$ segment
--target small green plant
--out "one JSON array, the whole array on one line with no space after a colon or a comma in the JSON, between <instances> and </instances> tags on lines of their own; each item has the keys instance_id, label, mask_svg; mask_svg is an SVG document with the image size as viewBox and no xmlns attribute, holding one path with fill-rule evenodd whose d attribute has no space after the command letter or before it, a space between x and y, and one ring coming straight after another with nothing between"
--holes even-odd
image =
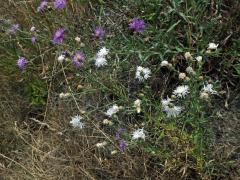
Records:
<instances>
[{"instance_id":1,"label":"small green plant","mask_svg":"<svg viewBox=\"0 0 240 180\"><path fill-rule=\"evenodd\" d=\"M47 99L47 87L46 83L42 80L36 78L27 84L26 89L26 95L28 99L32 105L40 106L45 104Z\"/></svg>"}]
</instances>

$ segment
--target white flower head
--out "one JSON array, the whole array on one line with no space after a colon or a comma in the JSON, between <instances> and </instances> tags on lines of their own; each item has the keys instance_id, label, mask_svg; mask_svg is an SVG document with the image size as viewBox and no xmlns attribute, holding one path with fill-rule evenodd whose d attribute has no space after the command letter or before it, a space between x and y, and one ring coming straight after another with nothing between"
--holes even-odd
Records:
<instances>
[{"instance_id":1,"label":"white flower head","mask_svg":"<svg viewBox=\"0 0 240 180\"><path fill-rule=\"evenodd\" d=\"M97 57L105 57L109 52L109 50L105 47L104 47L100 49L97 54Z\"/></svg>"},{"instance_id":2,"label":"white flower head","mask_svg":"<svg viewBox=\"0 0 240 180\"><path fill-rule=\"evenodd\" d=\"M219 44L211 43L209 43L208 46L208 48L206 49L211 50L216 50Z\"/></svg>"},{"instance_id":3,"label":"white flower head","mask_svg":"<svg viewBox=\"0 0 240 180\"><path fill-rule=\"evenodd\" d=\"M169 62L168 64L168 61L165 60L161 62L161 67L168 66Z\"/></svg>"},{"instance_id":4,"label":"white flower head","mask_svg":"<svg viewBox=\"0 0 240 180\"><path fill-rule=\"evenodd\" d=\"M141 111L141 101L142 100L138 99L134 101L134 106L136 109L137 113L140 113Z\"/></svg>"},{"instance_id":5,"label":"white flower head","mask_svg":"<svg viewBox=\"0 0 240 180\"><path fill-rule=\"evenodd\" d=\"M63 55L61 55L57 58L58 62L62 63L65 58L65 56Z\"/></svg>"},{"instance_id":6,"label":"white flower head","mask_svg":"<svg viewBox=\"0 0 240 180\"><path fill-rule=\"evenodd\" d=\"M78 128L83 129L84 125L85 124L81 122L82 117L79 115L75 115L77 116L72 117L70 123L74 128Z\"/></svg>"},{"instance_id":7,"label":"white flower head","mask_svg":"<svg viewBox=\"0 0 240 180\"><path fill-rule=\"evenodd\" d=\"M195 58L198 62L202 62L203 57L202 56L198 56Z\"/></svg>"},{"instance_id":8,"label":"white flower head","mask_svg":"<svg viewBox=\"0 0 240 180\"><path fill-rule=\"evenodd\" d=\"M143 81L149 78L151 73L151 70L149 68L145 68L141 66L139 66L137 67L136 76L135 74L136 79L140 80L138 81Z\"/></svg>"},{"instance_id":9,"label":"white flower head","mask_svg":"<svg viewBox=\"0 0 240 180\"><path fill-rule=\"evenodd\" d=\"M95 60L95 66L98 67L104 66L107 65L107 61L105 57L100 57L102 56L98 57L98 55Z\"/></svg>"},{"instance_id":10,"label":"white flower head","mask_svg":"<svg viewBox=\"0 0 240 180\"><path fill-rule=\"evenodd\" d=\"M143 127L142 129L139 129L133 132L132 137L133 135L132 139L135 140L140 138L144 140L145 140L145 135Z\"/></svg>"},{"instance_id":11,"label":"white flower head","mask_svg":"<svg viewBox=\"0 0 240 180\"><path fill-rule=\"evenodd\" d=\"M110 117L111 117L118 112L120 108L119 107L119 106L115 104L116 105L114 105L110 108L109 108L105 114Z\"/></svg>"},{"instance_id":12,"label":"white flower head","mask_svg":"<svg viewBox=\"0 0 240 180\"><path fill-rule=\"evenodd\" d=\"M213 89L213 85L211 84L206 83L208 84L204 85L203 89L201 90L204 92L211 94L215 94L218 92Z\"/></svg>"},{"instance_id":13,"label":"white flower head","mask_svg":"<svg viewBox=\"0 0 240 180\"><path fill-rule=\"evenodd\" d=\"M167 113L167 117L176 117L182 112L183 108L179 106L176 106L171 103L172 104L170 104L167 106L163 107L163 110Z\"/></svg>"},{"instance_id":14,"label":"white flower head","mask_svg":"<svg viewBox=\"0 0 240 180\"><path fill-rule=\"evenodd\" d=\"M177 96L177 97L184 98L189 92L189 86L187 85L181 85L183 86L178 86L173 92L173 94Z\"/></svg>"}]
</instances>

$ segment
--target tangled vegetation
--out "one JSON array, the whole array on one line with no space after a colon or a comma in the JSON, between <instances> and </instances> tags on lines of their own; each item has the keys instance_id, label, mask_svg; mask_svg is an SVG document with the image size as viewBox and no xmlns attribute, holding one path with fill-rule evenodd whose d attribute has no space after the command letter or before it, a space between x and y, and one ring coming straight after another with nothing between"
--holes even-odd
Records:
<instances>
[{"instance_id":1,"label":"tangled vegetation","mask_svg":"<svg viewBox=\"0 0 240 180\"><path fill-rule=\"evenodd\" d=\"M1 17L0 68L1 95L0 108L0 176L4 179L238 179L240 175L239 152L240 86L240 25L240 2L233 0L136 0L130 1L88 0L55 0L3 1L0 10Z\"/></svg>"}]
</instances>

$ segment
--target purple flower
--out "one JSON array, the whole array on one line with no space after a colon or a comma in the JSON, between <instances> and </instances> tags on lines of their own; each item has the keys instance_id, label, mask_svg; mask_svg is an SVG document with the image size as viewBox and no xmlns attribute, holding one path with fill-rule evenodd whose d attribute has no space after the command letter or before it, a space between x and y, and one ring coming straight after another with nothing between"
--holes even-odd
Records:
<instances>
[{"instance_id":1,"label":"purple flower","mask_svg":"<svg viewBox=\"0 0 240 180\"><path fill-rule=\"evenodd\" d=\"M72 60L73 65L77 68L79 68L83 66L83 61L85 60L85 56L82 52L78 51L78 53L77 51Z\"/></svg>"},{"instance_id":2,"label":"purple flower","mask_svg":"<svg viewBox=\"0 0 240 180\"><path fill-rule=\"evenodd\" d=\"M126 130L123 128L119 128L118 131L117 131L115 136L116 140L120 140L120 135Z\"/></svg>"},{"instance_id":3,"label":"purple flower","mask_svg":"<svg viewBox=\"0 0 240 180\"><path fill-rule=\"evenodd\" d=\"M47 8L48 2L49 1L44 0L42 1L41 2L37 9L38 12L42 12Z\"/></svg>"},{"instance_id":4,"label":"purple flower","mask_svg":"<svg viewBox=\"0 0 240 180\"><path fill-rule=\"evenodd\" d=\"M131 22L129 24L129 28L132 29L137 32L143 32L145 28L145 22L141 19L136 17L134 18L133 18Z\"/></svg>"},{"instance_id":5,"label":"purple flower","mask_svg":"<svg viewBox=\"0 0 240 180\"><path fill-rule=\"evenodd\" d=\"M64 38L64 36L65 28L59 28L54 34L53 39L53 41L55 44L59 44L63 42Z\"/></svg>"},{"instance_id":6,"label":"purple flower","mask_svg":"<svg viewBox=\"0 0 240 180\"><path fill-rule=\"evenodd\" d=\"M17 31L18 31L20 26L18 25L20 24L13 24L10 28L9 32L11 33L9 34L14 34L15 35Z\"/></svg>"},{"instance_id":7,"label":"purple flower","mask_svg":"<svg viewBox=\"0 0 240 180\"><path fill-rule=\"evenodd\" d=\"M99 38L103 38L105 34L105 32L103 28L98 26L99 27L96 27L94 32L94 36Z\"/></svg>"},{"instance_id":8,"label":"purple flower","mask_svg":"<svg viewBox=\"0 0 240 180\"><path fill-rule=\"evenodd\" d=\"M119 147L122 152L125 150L127 145L125 141L121 139L120 141L119 139Z\"/></svg>"},{"instance_id":9,"label":"purple flower","mask_svg":"<svg viewBox=\"0 0 240 180\"><path fill-rule=\"evenodd\" d=\"M55 10L56 9L63 9L66 5L66 0L55 0L54 3Z\"/></svg>"},{"instance_id":10,"label":"purple flower","mask_svg":"<svg viewBox=\"0 0 240 180\"><path fill-rule=\"evenodd\" d=\"M25 58L24 57L20 57L17 61L17 66L22 70L26 69L27 62Z\"/></svg>"},{"instance_id":11,"label":"purple flower","mask_svg":"<svg viewBox=\"0 0 240 180\"><path fill-rule=\"evenodd\" d=\"M37 38L35 36L31 38L32 43L35 44L37 40Z\"/></svg>"}]
</instances>

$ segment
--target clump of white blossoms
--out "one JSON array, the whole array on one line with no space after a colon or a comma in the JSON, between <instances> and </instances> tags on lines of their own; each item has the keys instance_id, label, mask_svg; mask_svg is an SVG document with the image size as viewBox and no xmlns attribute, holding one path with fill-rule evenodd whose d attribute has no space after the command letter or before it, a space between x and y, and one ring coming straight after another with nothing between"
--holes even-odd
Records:
<instances>
[{"instance_id":1,"label":"clump of white blossoms","mask_svg":"<svg viewBox=\"0 0 240 180\"><path fill-rule=\"evenodd\" d=\"M136 72L136 76L135 74L136 79L140 80L138 81L143 81L148 79L150 77L151 71L149 68L145 68L141 66L138 66Z\"/></svg>"},{"instance_id":2,"label":"clump of white blossoms","mask_svg":"<svg viewBox=\"0 0 240 180\"><path fill-rule=\"evenodd\" d=\"M189 86L187 85L181 85L183 86L178 86L173 92L173 94L180 98L184 98L189 92Z\"/></svg>"},{"instance_id":3,"label":"clump of white blossoms","mask_svg":"<svg viewBox=\"0 0 240 180\"><path fill-rule=\"evenodd\" d=\"M216 50L219 44L211 43L209 43L208 46L208 48L206 49L211 50Z\"/></svg>"},{"instance_id":4,"label":"clump of white blossoms","mask_svg":"<svg viewBox=\"0 0 240 180\"><path fill-rule=\"evenodd\" d=\"M77 116L72 117L70 123L72 126L72 127L77 128L83 129L84 125L83 121L82 123L81 121L82 117L79 115L75 115Z\"/></svg>"},{"instance_id":5,"label":"clump of white blossoms","mask_svg":"<svg viewBox=\"0 0 240 180\"><path fill-rule=\"evenodd\" d=\"M169 98L165 99L164 98L161 102L163 108L163 112L164 110L167 114L167 117L176 117L181 113L183 108L179 106L175 106L172 102L173 100Z\"/></svg>"},{"instance_id":6,"label":"clump of white blossoms","mask_svg":"<svg viewBox=\"0 0 240 180\"><path fill-rule=\"evenodd\" d=\"M145 133L143 128L141 129L139 129L133 132L132 134L132 138L133 140L140 139L140 138L144 140L145 140Z\"/></svg>"},{"instance_id":7,"label":"clump of white blossoms","mask_svg":"<svg viewBox=\"0 0 240 180\"><path fill-rule=\"evenodd\" d=\"M211 84L207 84L209 83L205 84L203 88L202 89L203 92L211 94L215 94L218 92L213 89L213 85Z\"/></svg>"},{"instance_id":8,"label":"clump of white blossoms","mask_svg":"<svg viewBox=\"0 0 240 180\"><path fill-rule=\"evenodd\" d=\"M140 113L141 111L141 101L142 100L138 99L134 101L134 106L136 109L137 113Z\"/></svg>"},{"instance_id":9,"label":"clump of white blossoms","mask_svg":"<svg viewBox=\"0 0 240 180\"><path fill-rule=\"evenodd\" d=\"M99 67L107 65L107 62L106 57L109 52L108 48L107 50L106 47L104 47L100 49L96 55L95 60L95 66Z\"/></svg>"},{"instance_id":10,"label":"clump of white blossoms","mask_svg":"<svg viewBox=\"0 0 240 180\"><path fill-rule=\"evenodd\" d=\"M111 117L115 114L120 110L120 107L119 106L115 104L116 105L114 105L108 109L106 113L105 114L110 117Z\"/></svg>"}]
</instances>

